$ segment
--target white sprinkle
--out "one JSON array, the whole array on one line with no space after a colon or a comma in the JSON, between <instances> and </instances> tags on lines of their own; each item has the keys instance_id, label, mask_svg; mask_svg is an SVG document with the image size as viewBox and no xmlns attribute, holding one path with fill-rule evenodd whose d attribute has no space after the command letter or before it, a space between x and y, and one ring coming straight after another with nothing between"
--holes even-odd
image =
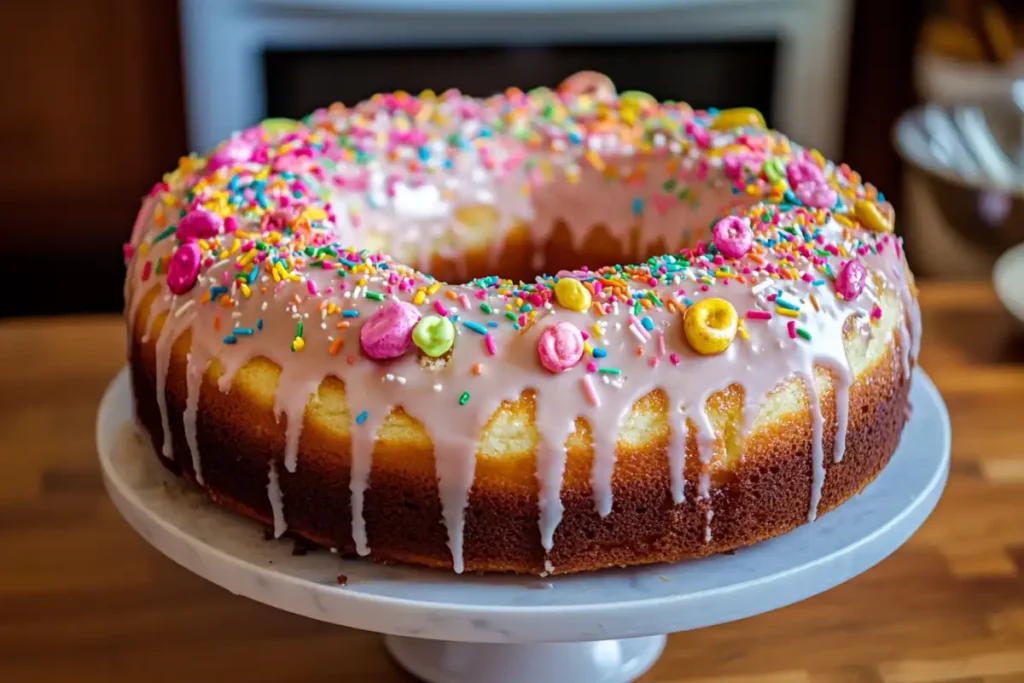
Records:
<instances>
[{"instance_id":1,"label":"white sprinkle","mask_svg":"<svg viewBox=\"0 0 1024 683\"><path fill-rule=\"evenodd\" d=\"M188 299L175 312L174 315L176 318L181 316L193 307L195 303L195 299Z\"/></svg>"}]
</instances>

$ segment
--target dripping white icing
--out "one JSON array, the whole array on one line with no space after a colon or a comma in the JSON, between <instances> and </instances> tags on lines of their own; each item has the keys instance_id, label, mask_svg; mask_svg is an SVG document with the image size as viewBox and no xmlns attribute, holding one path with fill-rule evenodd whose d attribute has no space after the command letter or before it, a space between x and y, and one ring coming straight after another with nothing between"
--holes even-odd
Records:
<instances>
[{"instance_id":1,"label":"dripping white icing","mask_svg":"<svg viewBox=\"0 0 1024 683\"><path fill-rule=\"evenodd\" d=\"M267 490L268 499L271 506L273 521L273 532L275 538L279 538L284 534L287 529L287 524L284 509L284 502L275 461L271 460L269 466Z\"/></svg>"},{"instance_id":2,"label":"dripping white icing","mask_svg":"<svg viewBox=\"0 0 1024 683\"><path fill-rule=\"evenodd\" d=\"M181 334L192 322L194 315L194 306L178 308L166 317L157 340L155 349L156 359L156 397L160 414L163 437L161 453L165 458L173 458L172 437L166 397L166 381L170 365L170 358L173 345ZM151 312L151 316L155 317L155 313ZM173 311L173 301L171 307Z\"/></svg>"},{"instance_id":3,"label":"dripping white icing","mask_svg":"<svg viewBox=\"0 0 1024 683\"><path fill-rule=\"evenodd\" d=\"M210 364L210 359L205 356L205 352L194 346L187 356L186 365L186 375L187 391L186 404L183 414L184 431L186 440L191 456L195 478L200 485L204 483L202 474L201 461L197 436L197 417L199 398L203 377Z\"/></svg>"},{"instance_id":4,"label":"dripping white icing","mask_svg":"<svg viewBox=\"0 0 1024 683\"><path fill-rule=\"evenodd\" d=\"M542 439L536 451L537 464L539 523L541 543L546 553L553 549L555 531L561 521L563 510L561 498L561 490L567 459L566 442L575 428L575 417L566 415L560 411L554 401L546 402L538 396L536 406L536 425Z\"/></svg>"},{"instance_id":5,"label":"dripping white icing","mask_svg":"<svg viewBox=\"0 0 1024 683\"><path fill-rule=\"evenodd\" d=\"M320 380L305 375L296 368L295 364L283 364L275 397L274 414L278 421L283 414L286 418L284 464L289 473L295 473L298 463L298 449L303 427L306 406L312 397L315 399Z\"/></svg>"},{"instance_id":6,"label":"dripping white icing","mask_svg":"<svg viewBox=\"0 0 1024 683\"><path fill-rule=\"evenodd\" d=\"M668 452L672 499L677 506L685 501L685 487L686 449L688 433L688 421L682 412L681 407L669 402L670 431L670 438L668 446Z\"/></svg>"},{"instance_id":7,"label":"dripping white icing","mask_svg":"<svg viewBox=\"0 0 1024 683\"><path fill-rule=\"evenodd\" d=\"M350 426L350 491L351 497L350 501L352 520L352 534L357 553L363 557L370 553L363 510L365 493L368 488L372 465L372 453L387 410L378 410L370 417L369 412L360 425L353 422Z\"/></svg>"},{"instance_id":8,"label":"dripping white icing","mask_svg":"<svg viewBox=\"0 0 1024 683\"><path fill-rule=\"evenodd\" d=\"M808 396L812 428L811 449L812 483L808 521L815 521L818 511L826 474L823 451L823 419L820 396L814 374L813 367L801 375Z\"/></svg>"}]
</instances>

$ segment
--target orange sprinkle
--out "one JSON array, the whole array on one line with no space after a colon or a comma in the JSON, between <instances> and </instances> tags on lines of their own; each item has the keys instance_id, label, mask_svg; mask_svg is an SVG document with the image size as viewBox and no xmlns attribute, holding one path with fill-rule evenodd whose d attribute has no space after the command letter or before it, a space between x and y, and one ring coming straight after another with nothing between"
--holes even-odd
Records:
<instances>
[{"instance_id":1,"label":"orange sprinkle","mask_svg":"<svg viewBox=\"0 0 1024 683\"><path fill-rule=\"evenodd\" d=\"M267 288L266 286L262 286L261 285L260 290L262 294L266 294L267 292Z\"/></svg>"},{"instance_id":2,"label":"orange sprinkle","mask_svg":"<svg viewBox=\"0 0 1024 683\"><path fill-rule=\"evenodd\" d=\"M211 296L209 290L205 292L201 298L201 303L205 304L209 302L211 298Z\"/></svg>"},{"instance_id":3,"label":"orange sprinkle","mask_svg":"<svg viewBox=\"0 0 1024 683\"><path fill-rule=\"evenodd\" d=\"M765 260L761 256L753 252L749 252L748 255L749 258L760 265L765 265Z\"/></svg>"},{"instance_id":4,"label":"orange sprinkle","mask_svg":"<svg viewBox=\"0 0 1024 683\"><path fill-rule=\"evenodd\" d=\"M340 351L344 344L344 337L337 337L330 345L328 350L329 350L330 355L335 356Z\"/></svg>"},{"instance_id":5,"label":"orange sprinkle","mask_svg":"<svg viewBox=\"0 0 1024 683\"><path fill-rule=\"evenodd\" d=\"M233 303L230 297L226 293L219 298L219 304L224 307L232 307Z\"/></svg>"},{"instance_id":6,"label":"orange sprinkle","mask_svg":"<svg viewBox=\"0 0 1024 683\"><path fill-rule=\"evenodd\" d=\"M446 290L445 294L448 299L452 300L456 300L459 298L458 297L457 293L453 290L449 289L450 290Z\"/></svg>"},{"instance_id":7,"label":"orange sprinkle","mask_svg":"<svg viewBox=\"0 0 1024 683\"><path fill-rule=\"evenodd\" d=\"M219 331L221 326L220 320L220 316L214 318L213 325L214 331Z\"/></svg>"},{"instance_id":8,"label":"orange sprinkle","mask_svg":"<svg viewBox=\"0 0 1024 683\"><path fill-rule=\"evenodd\" d=\"M345 329L349 327L350 326L350 322L346 320L345 320L338 322L336 325L336 329Z\"/></svg>"},{"instance_id":9,"label":"orange sprinkle","mask_svg":"<svg viewBox=\"0 0 1024 683\"><path fill-rule=\"evenodd\" d=\"M479 376L482 372L482 365L479 363L475 364L474 363L472 370L473 374Z\"/></svg>"},{"instance_id":10,"label":"orange sprinkle","mask_svg":"<svg viewBox=\"0 0 1024 683\"><path fill-rule=\"evenodd\" d=\"M638 346L635 350L635 355L638 356L643 356L643 348Z\"/></svg>"},{"instance_id":11,"label":"orange sprinkle","mask_svg":"<svg viewBox=\"0 0 1024 683\"><path fill-rule=\"evenodd\" d=\"M820 311L820 308L817 300L814 294L812 293L809 298L813 306L816 311Z\"/></svg>"}]
</instances>

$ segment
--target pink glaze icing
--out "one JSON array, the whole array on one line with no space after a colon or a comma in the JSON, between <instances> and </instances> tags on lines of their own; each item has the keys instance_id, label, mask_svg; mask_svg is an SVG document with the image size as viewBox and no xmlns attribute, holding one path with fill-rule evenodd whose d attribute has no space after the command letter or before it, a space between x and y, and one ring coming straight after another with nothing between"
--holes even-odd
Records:
<instances>
[{"instance_id":1,"label":"pink glaze icing","mask_svg":"<svg viewBox=\"0 0 1024 683\"><path fill-rule=\"evenodd\" d=\"M788 379L803 377L812 410L812 489L808 520L814 520L827 472L824 434L834 433L834 462L844 456L851 374L843 341L844 324L871 335L874 309L889 290L898 292L900 323L889 342L899 347L905 377L916 361L922 325L899 238L860 229L851 208L854 198L883 199L844 167L837 167L772 131L753 129L714 130L712 113L630 97L580 95L571 91L513 91L482 101L457 94L379 95L350 109L335 104L287 130L252 128L241 137L247 153L221 149L211 161L189 157L145 201L131 238L125 294L129 333L146 292L159 286L142 338L149 341L160 313L168 314L156 340L156 388L166 455L172 454L165 385L173 340L190 331L185 437L201 482L196 423L202 376L214 357L224 369L218 390L229 390L235 373L253 358L264 356L282 367L273 410L286 423L282 463L268 463L267 492L278 536L288 525L281 483L301 466L300 440L305 407L327 374L343 379L351 416L351 537L360 556L373 552L362 513L377 435L390 411L399 406L425 426L433 442L441 504L455 571L462 571L465 516L482 430L501 403L536 389L539 538L550 552L563 511L560 497L567 441L579 416L591 425L594 459L591 480L596 512L611 514L618 435L636 400L659 388L667 395L671 433L667 449L673 502L703 508L709 542L715 531L710 464L723 445L704 409L708 396L735 383L745 389L740 438L751 430L766 395ZM522 284L492 279L443 284L418 271L435 253L459 260L470 228L459 220L460 208L493 207L490 260L497 271L507 231L527 224L535 244L544 244L559 221L569 225L579 250L591 226L600 224L619 244L666 245L673 253L637 265L565 272ZM681 331L683 309L711 295L731 302L745 322L744 335L715 357L691 351ZM443 364L423 364L410 339L415 322L428 312L452 319L457 337ZM675 251L709 236L708 225L725 216L742 217L752 228L747 250L709 252L703 245ZM176 233L175 221L197 208L214 212L233 225L204 244ZM588 311L559 307L552 290L560 277L577 278L594 296ZM825 424L813 372L817 365L833 372L836 423ZM843 265L856 255L867 274L859 297L836 297ZM687 492L685 443L695 429L700 471L693 494ZM798 189L807 182L824 183L837 195L829 205ZM723 149L740 160L727 167Z\"/></svg>"}]
</instances>

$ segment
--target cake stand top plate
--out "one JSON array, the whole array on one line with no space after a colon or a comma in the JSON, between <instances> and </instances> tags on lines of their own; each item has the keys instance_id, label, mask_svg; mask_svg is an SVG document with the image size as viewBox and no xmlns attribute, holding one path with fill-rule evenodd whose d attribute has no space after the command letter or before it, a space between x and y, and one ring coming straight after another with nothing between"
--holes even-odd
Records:
<instances>
[{"instance_id":1,"label":"cake stand top plate","mask_svg":"<svg viewBox=\"0 0 1024 683\"><path fill-rule=\"evenodd\" d=\"M922 371L915 372L911 392L913 412L892 462L864 492L816 521L781 537L724 555L681 563L544 578L495 575L459 575L435 570L380 565L366 560L344 559L323 550L293 557L290 541L265 541L257 524L217 507L199 491L167 473L135 425L128 374L123 370L110 385L100 406L97 428L98 447L106 488L121 514L149 543L182 566L232 592L307 617L366 630L412 637L471 642L512 643L600 640L688 630L741 619L785 606L829 589L870 568L902 545L927 517L939 499L948 474L951 442L948 413L938 390ZM347 585L338 585L338 574L347 576Z\"/></svg>"}]
</instances>

